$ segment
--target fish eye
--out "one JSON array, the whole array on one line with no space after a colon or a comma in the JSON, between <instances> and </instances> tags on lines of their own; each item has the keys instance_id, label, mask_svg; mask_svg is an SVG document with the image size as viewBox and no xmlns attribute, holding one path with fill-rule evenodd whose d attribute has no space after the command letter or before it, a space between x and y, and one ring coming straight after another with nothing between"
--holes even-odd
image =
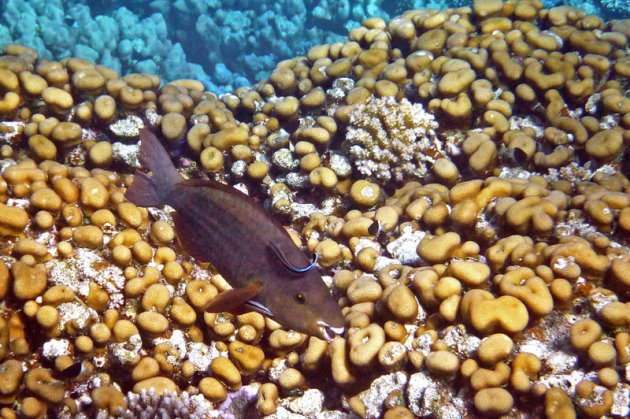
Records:
<instances>
[{"instance_id":1,"label":"fish eye","mask_svg":"<svg viewBox=\"0 0 630 419\"><path fill-rule=\"evenodd\" d=\"M305 304L306 300L305 296L301 293L297 293L295 297L296 302L300 304Z\"/></svg>"}]
</instances>

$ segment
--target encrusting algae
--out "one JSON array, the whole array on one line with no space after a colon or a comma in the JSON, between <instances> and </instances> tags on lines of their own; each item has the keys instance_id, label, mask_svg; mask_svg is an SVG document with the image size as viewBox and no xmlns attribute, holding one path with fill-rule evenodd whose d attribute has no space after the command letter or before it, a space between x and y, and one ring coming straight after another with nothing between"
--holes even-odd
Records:
<instances>
[{"instance_id":1,"label":"encrusting algae","mask_svg":"<svg viewBox=\"0 0 630 419\"><path fill-rule=\"evenodd\" d=\"M545 9L541 1L476 0L469 8L409 11L387 22L373 17L349 32L348 42L313 46L306 56L280 62L268 79L217 98L194 79L163 83L152 74L121 75L82 59L40 60L34 49L14 44L6 47L0 59L0 233L0 417L239 417L270 416L385 417L627 417L630 413L630 256L627 239L630 228L630 184L624 159L630 132L630 99L628 95L630 21L606 21L568 6ZM239 303L253 298L258 311L231 314L222 301L244 289L251 274L271 269L293 277L260 297L245 294ZM297 293L308 298L313 288L335 308L315 307L325 323L346 332L331 341L295 310ZM210 194L207 184L233 198L236 187L272 215L237 208L246 199L230 200L233 215L200 209L197 194ZM162 153L151 131L168 147L178 175L164 156L145 159L138 139L154 153ZM160 200L145 201L135 187L155 180ZM222 243L201 236L209 230L226 235ZM138 157L154 175L132 175L140 166ZM307 251L317 256L315 267L306 256ZM178 192L182 200L161 199ZM337 323L335 310L341 310L343 325Z\"/></svg>"}]
</instances>

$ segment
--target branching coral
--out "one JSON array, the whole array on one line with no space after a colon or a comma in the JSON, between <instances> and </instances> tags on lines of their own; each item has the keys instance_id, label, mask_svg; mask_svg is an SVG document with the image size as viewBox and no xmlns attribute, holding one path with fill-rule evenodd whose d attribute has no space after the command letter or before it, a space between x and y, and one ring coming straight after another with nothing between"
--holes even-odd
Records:
<instances>
[{"instance_id":1,"label":"branching coral","mask_svg":"<svg viewBox=\"0 0 630 419\"><path fill-rule=\"evenodd\" d=\"M150 391L143 390L140 394L129 393L127 397L128 403L128 407L126 411L121 412L119 418L171 418L175 417L206 418L211 417L212 410L212 404L200 395L190 395L186 392L182 392L179 396L175 393L171 393L167 392L161 395L156 394L152 388Z\"/></svg>"},{"instance_id":2,"label":"branching coral","mask_svg":"<svg viewBox=\"0 0 630 419\"><path fill-rule=\"evenodd\" d=\"M425 111L424 107L418 103L413 104L406 99L399 102L393 97L372 98L365 104L358 105L350 114L350 125L347 131L345 144L349 151L350 157L356 169L363 175L377 180L382 183L399 182L409 177L422 178L436 159L443 156L442 145L436 136L435 129L439 126L433 115Z\"/></svg>"}]
</instances>

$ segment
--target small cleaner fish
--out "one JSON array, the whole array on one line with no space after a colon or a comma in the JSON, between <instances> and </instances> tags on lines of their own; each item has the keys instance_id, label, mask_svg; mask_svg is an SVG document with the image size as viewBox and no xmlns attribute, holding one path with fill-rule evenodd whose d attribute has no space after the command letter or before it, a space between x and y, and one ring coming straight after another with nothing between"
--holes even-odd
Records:
<instances>
[{"instance_id":1,"label":"small cleaner fish","mask_svg":"<svg viewBox=\"0 0 630 419\"><path fill-rule=\"evenodd\" d=\"M234 289L216 295L205 311L218 312L234 310L244 306L274 319L285 327L329 341L344 333L344 320L339 307L314 265L309 259L295 244L285 229L248 196L233 188L215 181L198 179L185 180L177 171L160 141L148 128L140 130L140 162L153 176L137 171L126 195L128 200L141 207L172 206L176 211L173 215L177 236L184 250L198 260L211 263Z\"/></svg>"}]
</instances>

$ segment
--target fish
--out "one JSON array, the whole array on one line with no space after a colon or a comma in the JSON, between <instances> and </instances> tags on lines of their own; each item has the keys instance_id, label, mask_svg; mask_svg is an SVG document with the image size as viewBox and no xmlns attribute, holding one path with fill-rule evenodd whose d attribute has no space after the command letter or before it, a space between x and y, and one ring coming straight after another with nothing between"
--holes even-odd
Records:
<instances>
[{"instance_id":1,"label":"fish","mask_svg":"<svg viewBox=\"0 0 630 419\"><path fill-rule=\"evenodd\" d=\"M316 259L312 262L295 244L284 227L249 196L230 186L210 179L186 179L180 175L160 141L150 129L144 127L140 132L139 161L152 175L137 170L133 181L126 191L126 198L137 206L148 207L170 206L175 210L172 215L178 239L186 253L200 261L211 263L233 288L214 297L205 309L210 312L228 312L245 306L275 320L284 327L329 341L345 333L344 319L338 304L316 268Z\"/></svg>"},{"instance_id":2,"label":"fish","mask_svg":"<svg viewBox=\"0 0 630 419\"><path fill-rule=\"evenodd\" d=\"M314 28L344 36L344 37L348 35L348 31L344 25L343 21L335 19L330 19L317 17L312 15L306 18L305 27L308 29L312 29Z\"/></svg>"},{"instance_id":3,"label":"fish","mask_svg":"<svg viewBox=\"0 0 630 419\"><path fill-rule=\"evenodd\" d=\"M79 376L83 369L82 362L76 362L70 366L61 371L60 371L59 375L63 378L66 379L70 379L75 378Z\"/></svg>"},{"instance_id":4,"label":"fish","mask_svg":"<svg viewBox=\"0 0 630 419\"><path fill-rule=\"evenodd\" d=\"M57 374L58 377L63 380L73 380L78 379L87 375L91 375L93 371L90 363L86 361L78 361L60 371Z\"/></svg>"},{"instance_id":5,"label":"fish","mask_svg":"<svg viewBox=\"0 0 630 419\"><path fill-rule=\"evenodd\" d=\"M379 221L374 221L368 228L368 233L376 238L378 238L384 230L384 228L383 224Z\"/></svg>"}]
</instances>

